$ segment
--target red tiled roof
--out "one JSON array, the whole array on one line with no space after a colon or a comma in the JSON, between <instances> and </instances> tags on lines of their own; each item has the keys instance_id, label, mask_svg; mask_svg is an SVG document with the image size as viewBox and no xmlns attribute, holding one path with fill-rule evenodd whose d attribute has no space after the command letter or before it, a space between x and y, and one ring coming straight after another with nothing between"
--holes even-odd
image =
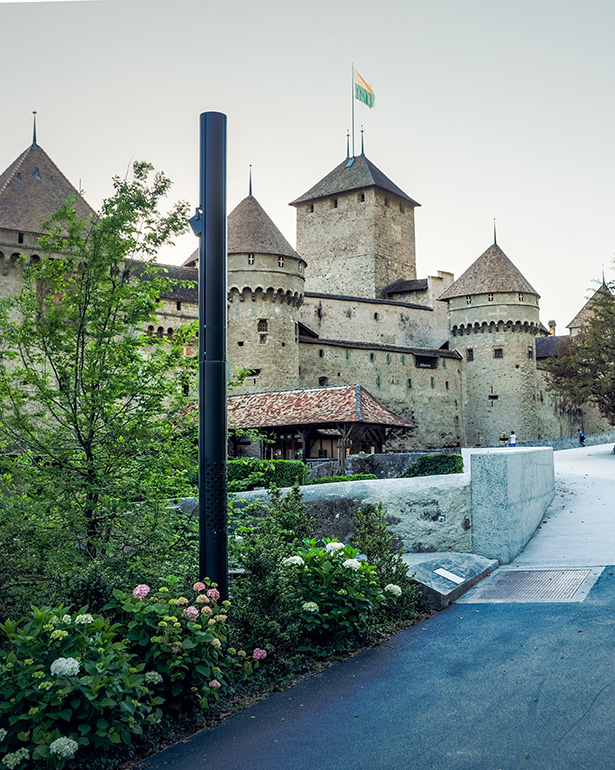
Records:
<instances>
[{"instance_id":1,"label":"red tiled roof","mask_svg":"<svg viewBox=\"0 0 615 770\"><path fill-rule=\"evenodd\" d=\"M325 387L232 396L228 398L228 420L230 425L240 429L340 423L359 423L411 428L416 426L388 409L360 385L349 385L338 387Z\"/></svg>"}]
</instances>

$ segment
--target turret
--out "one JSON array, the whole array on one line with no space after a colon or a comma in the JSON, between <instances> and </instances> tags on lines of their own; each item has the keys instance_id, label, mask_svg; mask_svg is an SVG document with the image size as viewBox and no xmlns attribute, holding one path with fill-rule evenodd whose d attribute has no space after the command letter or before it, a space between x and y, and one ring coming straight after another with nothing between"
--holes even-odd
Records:
<instances>
[{"instance_id":1,"label":"turret","mask_svg":"<svg viewBox=\"0 0 615 770\"><path fill-rule=\"evenodd\" d=\"M463 381L466 445L498 446L514 430L522 441L538 438L539 427L535 401L538 395L535 355L535 337L540 334L538 294L495 242L452 285L439 299L449 304L449 346L458 350L465 360Z\"/></svg>"}]
</instances>

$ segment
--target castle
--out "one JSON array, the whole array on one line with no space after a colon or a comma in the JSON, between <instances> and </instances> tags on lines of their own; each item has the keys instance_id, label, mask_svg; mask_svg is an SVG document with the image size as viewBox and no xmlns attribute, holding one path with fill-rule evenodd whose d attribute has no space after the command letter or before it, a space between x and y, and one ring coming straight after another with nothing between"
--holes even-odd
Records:
<instances>
[{"instance_id":1,"label":"castle","mask_svg":"<svg viewBox=\"0 0 615 770\"><path fill-rule=\"evenodd\" d=\"M293 248L250 192L228 217L228 358L231 372L236 366L251 372L229 399L229 413L239 426L269 430L276 441L267 451L282 458L334 457L360 451L394 451L465 446L500 446L514 430L522 441L573 436L581 426L587 434L610 428L593 409L567 410L548 391L541 361L554 353L553 338L539 320L539 294L494 241L456 281L450 272L417 278L413 214L419 205L363 155L348 157L309 190L292 201L297 217L297 247ZM16 291L21 280L20 253L35 260L41 223L70 195L78 194L36 141L0 177L0 295ZM162 298L157 326L148 328L150 334L171 336L179 324L198 318L198 250L180 266L164 265L172 277L193 283L194 288L179 288ZM91 211L81 196L76 199L81 216Z\"/></svg>"}]
</instances>

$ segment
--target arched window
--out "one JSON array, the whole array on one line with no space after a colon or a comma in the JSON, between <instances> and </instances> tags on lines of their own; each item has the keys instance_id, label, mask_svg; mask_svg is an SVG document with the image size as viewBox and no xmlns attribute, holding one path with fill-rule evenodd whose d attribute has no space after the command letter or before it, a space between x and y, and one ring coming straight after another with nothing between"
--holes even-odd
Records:
<instances>
[{"instance_id":1,"label":"arched window","mask_svg":"<svg viewBox=\"0 0 615 770\"><path fill-rule=\"evenodd\" d=\"M159 338L163 338L164 334L164 328L162 327L158 327L157 332L157 337Z\"/></svg>"},{"instance_id":2,"label":"arched window","mask_svg":"<svg viewBox=\"0 0 615 770\"><path fill-rule=\"evenodd\" d=\"M151 324L149 327L148 325L147 332L148 336L153 336L154 332L154 328Z\"/></svg>"},{"instance_id":3,"label":"arched window","mask_svg":"<svg viewBox=\"0 0 615 770\"><path fill-rule=\"evenodd\" d=\"M167 337L170 339L174 338L173 337L173 330L172 328L168 328L167 331Z\"/></svg>"}]
</instances>

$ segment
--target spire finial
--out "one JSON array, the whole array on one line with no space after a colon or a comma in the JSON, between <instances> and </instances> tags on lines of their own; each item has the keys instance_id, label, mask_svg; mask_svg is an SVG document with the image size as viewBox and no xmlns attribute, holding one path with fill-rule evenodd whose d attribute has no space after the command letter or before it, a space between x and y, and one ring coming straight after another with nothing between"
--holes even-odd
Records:
<instances>
[{"instance_id":1,"label":"spire finial","mask_svg":"<svg viewBox=\"0 0 615 770\"><path fill-rule=\"evenodd\" d=\"M602 266L602 285L606 285L605 279L604 266L603 264Z\"/></svg>"},{"instance_id":2,"label":"spire finial","mask_svg":"<svg viewBox=\"0 0 615 770\"><path fill-rule=\"evenodd\" d=\"M364 129L362 124L361 126L361 132L360 130L361 136L361 155L363 156L365 155L364 150Z\"/></svg>"},{"instance_id":3,"label":"spire finial","mask_svg":"<svg viewBox=\"0 0 615 770\"><path fill-rule=\"evenodd\" d=\"M350 155L350 132L351 131L347 130L346 138L347 142L346 141L347 147L347 153L346 158L349 159Z\"/></svg>"},{"instance_id":4,"label":"spire finial","mask_svg":"<svg viewBox=\"0 0 615 770\"><path fill-rule=\"evenodd\" d=\"M496 224L496 220L497 219L493 218L493 236L494 240L492 244L497 245L497 241Z\"/></svg>"},{"instance_id":5,"label":"spire finial","mask_svg":"<svg viewBox=\"0 0 615 770\"><path fill-rule=\"evenodd\" d=\"M250 164L249 167L249 197L253 197L252 190L252 164Z\"/></svg>"},{"instance_id":6,"label":"spire finial","mask_svg":"<svg viewBox=\"0 0 615 770\"><path fill-rule=\"evenodd\" d=\"M38 147L36 133L36 119L37 111L33 111L33 141L32 146L34 147Z\"/></svg>"}]
</instances>

